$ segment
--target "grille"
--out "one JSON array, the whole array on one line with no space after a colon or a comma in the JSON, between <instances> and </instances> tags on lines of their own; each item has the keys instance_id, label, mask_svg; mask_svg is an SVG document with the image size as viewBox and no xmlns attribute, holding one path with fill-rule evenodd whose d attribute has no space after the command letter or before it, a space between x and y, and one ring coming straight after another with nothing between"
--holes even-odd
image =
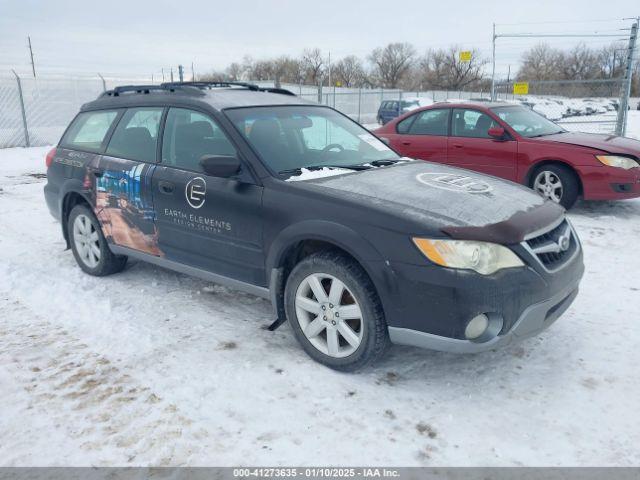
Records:
<instances>
[{"instance_id":1,"label":"grille","mask_svg":"<svg viewBox=\"0 0 640 480\"><path fill-rule=\"evenodd\" d=\"M545 268L549 270L556 270L573 257L578 248L578 242L574 232L567 221L563 220L558 226L538 236L526 240L526 243L530 250Z\"/></svg>"}]
</instances>

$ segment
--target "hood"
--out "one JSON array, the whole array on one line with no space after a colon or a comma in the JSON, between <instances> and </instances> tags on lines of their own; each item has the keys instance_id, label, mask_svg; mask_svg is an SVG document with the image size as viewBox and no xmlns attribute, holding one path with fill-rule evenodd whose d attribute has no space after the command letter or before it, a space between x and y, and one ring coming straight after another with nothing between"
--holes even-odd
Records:
<instances>
[{"instance_id":1,"label":"hood","mask_svg":"<svg viewBox=\"0 0 640 480\"><path fill-rule=\"evenodd\" d=\"M527 233L544 228L564 214L564 209L558 205L547 201L529 189L508 181L470 171L423 161L412 161L406 163L342 175L311 180L303 182L321 188L324 194L345 198L351 198L359 203L432 228L436 228L454 238L494 241L501 243L519 243Z\"/></svg>"},{"instance_id":2,"label":"hood","mask_svg":"<svg viewBox=\"0 0 640 480\"><path fill-rule=\"evenodd\" d=\"M633 139L614 135L582 133L578 132L568 132L540 137L539 140L550 141L586 147L596 149L610 153L623 153L632 155L640 159L640 141Z\"/></svg>"}]
</instances>

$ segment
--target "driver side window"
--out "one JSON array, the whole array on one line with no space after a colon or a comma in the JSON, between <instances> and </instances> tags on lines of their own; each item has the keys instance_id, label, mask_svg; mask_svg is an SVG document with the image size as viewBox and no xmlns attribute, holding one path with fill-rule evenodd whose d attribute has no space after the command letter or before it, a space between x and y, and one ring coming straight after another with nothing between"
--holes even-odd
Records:
<instances>
[{"instance_id":1,"label":"driver side window","mask_svg":"<svg viewBox=\"0 0 640 480\"><path fill-rule=\"evenodd\" d=\"M202 156L206 155L237 156L236 150L230 141L215 121L207 115L192 110L179 108L171 108L168 113L163 136L162 161L164 165L191 171L202 172L202 168L199 163Z\"/></svg>"},{"instance_id":2,"label":"driver side window","mask_svg":"<svg viewBox=\"0 0 640 480\"><path fill-rule=\"evenodd\" d=\"M452 136L475 138L491 138L488 134L489 129L497 125L495 121L489 116L476 110L468 109L454 109L452 123Z\"/></svg>"}]
</instances>

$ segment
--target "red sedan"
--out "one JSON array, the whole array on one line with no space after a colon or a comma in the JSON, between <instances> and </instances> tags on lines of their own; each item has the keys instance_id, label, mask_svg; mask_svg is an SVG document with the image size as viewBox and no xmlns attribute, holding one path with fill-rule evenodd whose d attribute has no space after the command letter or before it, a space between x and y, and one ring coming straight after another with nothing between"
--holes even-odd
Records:
<instances>
[{"instance_id":1,"label":"red sedan","mask_svg":"<svg viewBox=\"0 0 640 480\"><path fill-rule=\"evenodd\" d=\"M570 209L579 195L588 200L628 199L640 196L640 141L618 136L569 132L528 108L508 103L440 103L414 110L389 122L374 132L398 152L407 157L443 163L500 177L529 186L548 198Z\"/></svg>"}]
</instances>

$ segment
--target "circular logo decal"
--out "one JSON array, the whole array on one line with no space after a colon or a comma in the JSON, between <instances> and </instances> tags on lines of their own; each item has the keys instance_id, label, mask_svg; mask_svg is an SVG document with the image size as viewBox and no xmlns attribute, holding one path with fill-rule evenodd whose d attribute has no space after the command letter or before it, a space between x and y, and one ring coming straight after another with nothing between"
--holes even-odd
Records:
<instances>
[{"instance_id":1,"label":"circular logo decal","mask_svg":"<svg viewBox=\"0 0 640 480\"><path fill-rule=\"evenodd\" d=\"M477 194L488 193L492 191L493 187L487 183L471 176L461 174L441 173L421 173L416 176L417 181L429 186L450 191Z\"/></svg>"},{"instance_id":2,"label":"circular logo decal","mask_svg":"<svg viewBox=\"0 0 640 480\"><path fill-rule=\"evenodd\" d=\"M570 239L569 235L559 237L558 244L561 251L566 251L569 249L570 245Z\"/></svg>"},{"instance_id":3,"label":"circular logo decal","mask_svg":"<svg viewBox=\"0 0 640 480\"><path fill-rule=\"evenodd\" d=\"M192 208L197 209L203 206L205 202L206 192L206 184L205 180L201 177L195 177L188 182L185 189L185 193L186 199L188 203Z\"/></svg>"}]
</instances>

